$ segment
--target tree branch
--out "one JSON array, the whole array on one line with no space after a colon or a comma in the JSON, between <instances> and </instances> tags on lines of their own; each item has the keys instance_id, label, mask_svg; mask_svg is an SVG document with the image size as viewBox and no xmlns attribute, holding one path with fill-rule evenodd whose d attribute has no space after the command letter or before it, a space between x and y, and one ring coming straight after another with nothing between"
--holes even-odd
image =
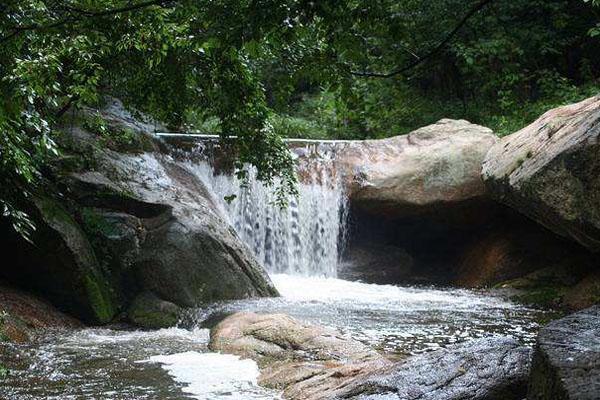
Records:
<instances>
[{"instance_id":1,"label":"tree branch","mask_svg":"<svg viewBox=\"0 0 600 400\"><path fill-rule=\"evenodd\" d=\"M467 22L468 20L495 0L481 0L464 16L450 33L440 42L436 46L423 56L408 64L398 69L386 73L349 71L351 75L363 77L388 78L405 73L433 57L435 55L443 49L456 35Z\"/></svg>"},{"instance_id":2,"label":"tree branch","mask_svg":"<svg viewBox=\"0 0 600 400\"><path fill-rule=\"evenodd\" d=\"M163 6L177 0L148 0L143 2L117 8L98 11L80 9L72 7L65 7L71 11L79 14L84 18L65 18L46 25L36 24L18 26L14 27L10 33L0 38L0 43L3 43L17 36L21 33L27 31L52 29L85 18L100 17L125 13L153 6Z\"/></svg>"}]
</instances>

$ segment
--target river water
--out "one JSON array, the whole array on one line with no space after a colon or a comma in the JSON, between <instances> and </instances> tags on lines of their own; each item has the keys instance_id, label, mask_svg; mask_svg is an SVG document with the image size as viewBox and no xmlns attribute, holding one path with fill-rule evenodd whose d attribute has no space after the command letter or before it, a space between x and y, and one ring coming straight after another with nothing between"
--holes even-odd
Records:
<instances>
[{"instance_id":1,"label":"river water","mask_svg":"<svg viewBox=\"0 0 600 400\"><path fill-rule=\"evenodd\" d=\"M113 328L90 328L73 331L48 331L32 343L20 345L0 343L0 361L10 369L8 377L0 382L0 399L21 400L54 400L105 399L126 400L159 399L208 399L212 400L277 399L280 393L257 386L258 368L254 362L229 355L212 353L208 350L209 326L228 312L245 311L286 313L304 321L332 327L393 357L402 357L433 350L470 339L497 335L514 337L527 345L533 344L538 325L536 321L543 313L511 302L493 292L446 288L392 286L345 281L336 278L339 255L344 245L346 214L346 199L325 158L321 157L321 166L300 185L300 197L284 210L274 208L270 192L252 178L244 189L231 176L215 175L206 162L183 161L181 165L193 172L208 186L229 222L267 269L282 297L223 302L188 311L177 327L153 331L136 331ZM232 194L237 198L228 204L223 198Z\"/></svg>"},{"instance_id":2,"label":"river water","mask_svg":"<svg viewBox=\"0 0 600 400\"><path fill-rule=\"evenodd\" d=\"M283 312L303 320L333 327L390 355L408 355L432 350L469 339L497 335L514 337L529 345L533 344L540 312L512 303L493 293L467 290L399 287L350 282L332 278L272 275L274 282L282 294L280 298L226 302L190 311L179 327L154 331L125 331L116 329L94 328L63 332L48 332L33 344L19 345L2 344L0 359L11 371L0 387L0 399L22 400L116 399L122 400L145 399L278 399L279 393L256 386L258 368L254 362L229 355L211 353L207 346L210 331L204 327L218 315L239 310L266 312Z\"/></svg>"}]
</instances>

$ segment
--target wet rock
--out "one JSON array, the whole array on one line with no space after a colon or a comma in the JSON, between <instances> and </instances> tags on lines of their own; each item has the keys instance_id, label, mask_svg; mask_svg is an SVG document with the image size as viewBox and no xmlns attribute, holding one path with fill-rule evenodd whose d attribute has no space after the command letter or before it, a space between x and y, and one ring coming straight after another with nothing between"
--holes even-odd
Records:
<instances>
[{"instance_id":1,"label":"wet rock","mask_svg":"<svg viewBox=\"0 0 600 400\"><path fill-rule=\"evenodd\" d=\"M482 175L486 186L495 199L512 207L558 234L571 238L592 251L600 251L600 97L596 96L581 102L551 110L522 130L504 138L492 147L484 161Z\"/></svg>"},{"instance_id":2,"label":"wet rock","mask_svg":"<svg viewBox=\"0 0 600 400\"><path fill-rule=\"evenodd\" d=\"M275 296L277 292L265 271L228 223L200 178L185 168L184 163L175 161L168 152L162 152L163 144L153 139L157 144L152 152L134 153L104 149L95 153L97 168L71 173L68 184L78 203L99 212L115 232L104 236L112 248L122 248L113 259L127 259L129 265L119 265L119 269L127 271L124 280L127 287L131 283L141 292L152 292L162 299L183 307L190 307L212 301L262 296ZM149 135L148 123L138 121L119 109L118 103L101 110L100 115L108 121L112 129L117 131L127 129L141 135ZM99 138L74 128L73 133L77 147L82 148ZM123 250L128 251L125 258Z\"/></svg>"},{"instance_id":3,"label":"wet rock","mask_svg":"<svg viewBox=\"0 0 600 400\"><path fill-rule=\"evenodd\" d=\"M251 313L237 313L225 319L211 330L210 350L234 354L256 360L261 368L259 384L283 391L284 398L298 400L319 400L345 398L367 399L438 400L461 400L465 399L498 400L523 400L527 390L527 377L529 370L530 349L523 347L514 340L506 338L481 339L394 362L371 350L362 344L342 336L336 331L303 323L282 314L262 315Z\"/></svg>"},{"instance_id":4,"label":"wet rock","mask_svg":"<svg viewBox=\"0 0 600 400\"><path fill-rule=\"evenodd\" d=\"M444 349L411 357L390 367L378 371L366 377L352 380L339 387L333 392L334 398L355 399L449 400L521 400L525 397L527 389L527 380L530 364L530 350L522 346L513 339L503 338L477 339L476 340Z\"/></svg>"},{"instance_id":5,"label":"wet rock","mask_svg":"<svg viewBox=\"0 0 600 400\"><path fill-rule=\"evenodd\" d=\"M12 268L2 269L0 275L15 286L27 288L48 299L62 309L91 323L106 323L125 310L139 293L149 292L182 308L219 300L278 295L262 267L227 222L200 179L186 169L184 164L172 159L163 143L151 136L150 124L139 121L123 110L119 102L110 102L106 108L98 111L83 110L81 126L64 128L65 156L79 161L58 164L52 167L52 180L45 181L44 194L34 199L30 208L38 226L32 246L14 233L5 243L14 248L19 258ZM108 125L110 135L94 131L95 123ZM10 223L0 220L1 232L11 232Z\"/></svg>"},{"instance_id":6,"label":"wet rock","mask_svg":"<svg viewBox=\"0 0 600 400\"><path fill-rule=\"evenodd\" d=\"M352 203L381 214L406 215L450 203L455 203L484 196L484 187L480 177L481 165L486 153L498 140L490 129L461 120L451 120L445 119L434 124L417 130L406 135L380 140L371 140L348 143L338 150L336 156L336 164L346 179Z\"/></svg>"},{"instance_id":7,"label":"wet rock","mask_svg":"<svg viewBox=\"0 0 600 400\"><path fill-rule=\"evenodd\" d=\"M35 337L37 331L41 329L56 328L75 328L83 326L80 322L59 311L49 303L30 294L16 289L5 286L0 286L0 341L8 341L18 343L26 342Z\"/></svg>"},{"instance_id":8,"label":"wet rock","mask_svg":"<svg viewBox=\"0 0 600 400\"><path fill-rule=\"evenodd\" d=\"M128 227L135 232L135 237L121 238L136 243L135 251L131 255L130 280L142 291L152 292L162 299L184 307L190 307L207 302L229 299L278 295L267 275L246 246L227 223L200 179L165 155L158 153L145 153L141 155L124 154L106 150L102 157L103 171L87 171L71 174L69 186L74 190L79 204L99 210L119 223L121 231Z\"/></svg>"},{"instance_id":9,"label":"wet rock","mask_svg":"<svg viewBox=\"0 0 600 400\"><path fill-rule=\"evenodd\" d=\"M391 364L391 362L361 343L346 337L336 330L303 323L284 314L260 314L241 312L227 317L211 330L210 350L234 354L257 361L262 369L258 384L283 391L285 399L333 399L333 391L337 386L350 379L354 379Z\"/></svg>"},{"instance_id":10,"label":"wet rock","mask_svg":"<svg viewBox=\"0 0 600 400\"><path fill-rule=\"evenodd\" d=\"M303 323L284 314L259 314L247 312L240 312L227 317L212 329L209 346L211 350L233 354L258 361L263 365L276 361L310 360L317 361L335 361L364 360L372 358L379 358L378 354L361 343L345 337L335 330Z\"/></svg>"},{"instance_id":11,"label":"wet rock","mask_svg":"<svg viewBox=\"0 0 600 400\"><path fill-rule=\"evenodd\" d=\"M348 361L342 362L338 361L316 362L312 361L279 363L270 366L261 371L258 383L269 388L283 390L283 398L294 400L325 400L337 398L339 391L351 382L362 379L390 367L392 362L382 357L365 360Z\"/></svg>"},{"instance_id":12,"label":"wet rock","mask_svg":"<svg viewBox=\"0 0 600 400\"><path fill-rule=\"evenodd\" d=\"M534 354L527 398L531 400L594 400L599 398L600 394L600 306L597 305L587 309L550 323L540 331Z\"/></svg>"},{"instance_id":13,"label":"wet rock","mask_svg":"<svg viewBox=\"0 0 600 400\"><path fill-rule=\"evenodd\" d=\"M136 297L129 307L127 314L130 322L138 326L145 328L155 329L173 327L178 323L182 309L173 303L162 300L152 293L142 293Z\"/></svg>"}]
</instances>

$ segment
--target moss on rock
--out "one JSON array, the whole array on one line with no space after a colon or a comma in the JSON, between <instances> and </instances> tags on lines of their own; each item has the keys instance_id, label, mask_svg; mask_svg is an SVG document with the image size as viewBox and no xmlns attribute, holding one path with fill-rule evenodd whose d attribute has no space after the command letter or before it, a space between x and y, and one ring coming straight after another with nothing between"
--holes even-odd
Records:
<instances>
[{"instance_id":1,"label":"moss on rock","mask_svg":"<svg viewBox=\"0 0 600 400\"><path fill-rule=\"evenodd\" d=\"M99 274L90 273L84 276L84 280L87 296L91 307L98 322L103 323L110 322L117 312L117 309L112 301L113 297L110 291L108 282L103 279Z\"/></svg>"},{"instance_id":2,"label":"moss on rock","mask_svg":"<svg viewBox=\"0 0 600 400\"><path fill-rule=\"evenodd\" d=\"M130 306L128 312L128 317L131 323L144 328L157 329L170 327L174 326L178 323L182 309L173 303L165 301L150 292L146 292L137 296Z\"/></svg>"}]
</instances>

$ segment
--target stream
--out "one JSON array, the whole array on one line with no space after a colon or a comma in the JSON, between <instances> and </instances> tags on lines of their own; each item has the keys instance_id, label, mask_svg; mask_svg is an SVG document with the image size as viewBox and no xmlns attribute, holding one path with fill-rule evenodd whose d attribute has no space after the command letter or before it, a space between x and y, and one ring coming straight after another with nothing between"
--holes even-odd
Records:
<instances>
[{"instance_id":1,"label":"stream","mask_svg":"<svg viewBox=\"0 0 600 400\"><path fill-rule=\"evenodd\" d=\"M190 311L179 327L152 331L134 331L100 328L91 328L74 331L49 331L33 343L24 345L2 344L1 360L11 371L0 389L0 398L13 400L54 399L117 399L121 400L146 399L278 399L279 393L257 386L258 368L252 360L241 360L235 356L212 353L208 350L209 330L205 327L222 314L237 311L282 312L305 321L333 327L388 354L402 356L428 351L470 339L498 335L514 337L528 345L533 344L538 326L536 321L543 313L508 301L494 293L482 291L388 286L345 281L333 278L319 278L272 274L272 279L282 294L281 298L259 299L225 302Z\"/></svg>"}]
</instances>

